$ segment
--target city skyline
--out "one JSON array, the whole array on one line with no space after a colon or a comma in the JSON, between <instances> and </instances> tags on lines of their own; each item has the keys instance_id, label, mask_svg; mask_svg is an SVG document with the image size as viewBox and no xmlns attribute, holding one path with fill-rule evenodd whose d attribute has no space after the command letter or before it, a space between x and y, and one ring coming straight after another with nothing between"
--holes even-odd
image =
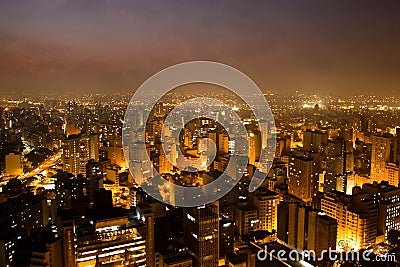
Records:
<instances>
[{"instance_id":1,"label":"city skyline","mask_svg":"<svg viewBox=\"0 0 400 267\"><path fill-rule=\"evenodd\" d=\"M51 267L280 267L398 267L400 262L400 95L400 1L324 1L164 0L39 0L32 2L16 0L0 4L0 267L46 266Z\"/></svg>"},{"instance_id":2,"label":"city skyline","mask_svg":"<svg viewBox=\"0 0 400 267\"><path fill-rule=\"evenodd\" d=\"M399 252L400 220L400 160L400 108L392 98L377 98L366 96L341 100L310 95L286 96L266 94L275 118L275 124L257 121L247 105L229 94L213 91L200 94L226 103L243 121L249 146L243 145L242 138L234 139L221 123L225 119L230 120L228 113L212 108L216 117L195 119L181 127L168 122L169 114L176 112L176 118L192 118L192 112L178 109L180 105L199 96L197 90L187 95L179 91L167 95L155 105L149 118L142 112L133 113L133 120L146 127L144 134L132 134L133 143L126 146L122 141L125 113L128 103L123 97L95 98L89 97L67 100L50 98L33 101L29 99L2 99L0 106L0 213L0 244L4 252L0 257L0 266L22 266L38 262L52 266L93 266L105 264L109 266L208 267L222 266L255 267L297 266L306 262L316 267L332 267L340 256L347 256L345 266L360 266L352 263L352 257L372 251L361 266L368 267L368 259L380 259L388 266L397 266ZM177 200L193 198L193 194L186 194L172 189L171 184L192 189L214 186L210 192L218 193L225 188L214 183L218 180L225 184L238 175L242 177L229 192L211 204L182 208ZM264 247L270 251L315 251L319 260L307 258L303 260L261 257ZM267 166L271 160L261 154L275 132L277 136L271 169ZM268 176L254 193L249 190L258 168ZM149 186L158 183L154 169L170 184L159 183L155 189L146 193ZM198 99L189 103L195 113L207 104ZM322 252L331 249L336 259L322 257ZM240 163L238 169L229 166L233 159ZM215 143L215 150L207 143L206 138ZM145 144L146 150L138 150L138 144ZM215 158L211 160L209 153L214 150ZM167 143L161 140L167 135Z\"/></svg>"}]
</instances>

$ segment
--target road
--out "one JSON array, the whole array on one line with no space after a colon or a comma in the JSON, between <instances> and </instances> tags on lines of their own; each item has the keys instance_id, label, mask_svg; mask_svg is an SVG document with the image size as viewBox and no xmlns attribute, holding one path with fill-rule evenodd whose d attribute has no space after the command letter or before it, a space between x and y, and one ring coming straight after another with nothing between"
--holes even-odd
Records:
<instances>
[{"instance_id":1,"label":"road","mask_svg":"<svg viewBox=\"0 0 400 267\"><path fill-rule=\"evenodd\" d=\"M62 151L59 151L58 153L48 158L35 169L32 171L24 174L17 177L20 180L22 180L33 177L34 176L39 174L45 170L49 168L56 163L61 159ZM2 181L0 182L0 186L4 186L12 177L4 177Z\"/></svg>"}]
</instances>

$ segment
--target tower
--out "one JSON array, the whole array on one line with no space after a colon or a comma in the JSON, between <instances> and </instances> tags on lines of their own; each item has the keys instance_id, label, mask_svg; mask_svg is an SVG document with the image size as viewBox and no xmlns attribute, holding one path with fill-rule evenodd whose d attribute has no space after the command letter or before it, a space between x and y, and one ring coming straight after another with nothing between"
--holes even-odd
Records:
<instances>
[{"instance_id":1,"label":"tower","mask_svg":"<svg viewBox=\"0 0 400 267\"><path fill-rule=\"evenodd\" d=\"M146 245L145 249L146 255L146 267L154 267L156 266L155 261L155 254L154 233L154 214L151 206L147 204L143 203L139 203L141 204L138 204L138 210L141 216L144 220L146 227L146 231L145 235L146 239Z\"/></svg>"},{"instance_id":2,"label":"tower","mask_svg":"<svg viewBox=\"0 0 400 267\"><path fill-rule=\"evenodd\" d=\"M86 137L81 137L77 135L71 135L66 139L62 141L62 155L63 171L71 173L75 175L79 174L86 175L86 163L88 162L90 155L90 139Z\"/></svg>"},{"instance_id":3,"label":"tower","mask_svg":"<svg viewBox=\"0 0 400 267\"><path fill-rule=\"evenodd\" d=\"M391 135L386 135L380 136L374 135L372 138L372 145L371 164L371 168L370 175L372 180L379 182L385 179L385 169L386 163L390 161L391 149Z\"/></svg>"},{"instance_id":4,"label":"tower","mask_svg":"<svg viewBox=\"0 0 400 267\"><path fill-rule=\"evenodd\" d=\"M306 203L311 204L314 196L316 196L318 189L318 183L319 175L316 170L317 166L316 162L312 159L307 157L298 156L294 156L290 158L289 167L289 179L288 192L293 195L301 199Z\"/></svg>"},{"instance_id":5,"label":"tower","mask_svg":"<svg viewBox=\"0 0 400 267\"><path fill-rule=\"evenodd\" d=\"M258 131L251 131L249 134L249 164L255 165L255 161L259 161L261 152L261 144L262 146L261 139L261 133Z\"/></svg>"},{"instance_id":6,"label":"tower","mask_svg":"<svg viewBox=\"0 0 400 267\"><path fill-rule=\"evenodd\" d=\"M260 190L256 191L255 204L258 209L258 214L260 222L259 230L266 230L271 233L277 230L277 226L278 206L280 199L279 195L276 193L268 190L264 190L258 189Z\"/></svg>"},{"instance_id":7,"label":"tower","mask_svg":"<svg viewBox=\"0 0 400 267\"><path fill-rule=\"evenodd\" d=\"M184 233L185 241L190 251L193 255L193 267L213 267L218 266L219 254L219 202L214 202L214 203L199 207L187 208L184 209Z\"/></svg>"},{"instance_id":8,"label":"tower","mask_svg":"<svg viewBox=\"0 0 400 267\"><path fill-rule=\"evenodd\" d=\"M328 140L328 136L327 133L319 131L314 131L308 130L303 133L303 149L309 152L315 152L319 151L322 145L326 145Z\"/></svg>"},{"instance_id":9,"label":"tower","mask_svg":"<svg viewBox=\"0 0 400 267\"><path fill-rule=\"evenodd\" d=\"M353 186L354 186L354 160L352 142L346 140L342 138L338 138L333 141L328 143L327 151L326 168L326 172L324 182L324 192L328 192L332 190L336 190L350 194Z\"/></svg>"}]
</instances>

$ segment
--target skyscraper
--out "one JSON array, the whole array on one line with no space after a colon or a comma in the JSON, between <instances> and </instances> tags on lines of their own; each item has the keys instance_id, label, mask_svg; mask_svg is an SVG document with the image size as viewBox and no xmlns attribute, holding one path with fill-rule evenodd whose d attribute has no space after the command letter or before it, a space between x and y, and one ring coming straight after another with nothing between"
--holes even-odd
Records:
<instances>
[{"instance_id":1,"label":"skyscraper","mask_svg":"<svg viewBox=\"0 0 400 267\"><path fill-rule=\"evenodd\" d=\"M67 139L63 140L61 145L62 149L62 155L63 171L71 173L75 175L79 174L86 175L86 163L88 162L90 155L90 138L83 137L76 135L70 135Z\"/></svg>"},{"instance_id":2,"label":"skyscraper","mask_svg":"<svg viewBox=\"0 0 400 267\"><path fill-rule=\"evenodd\" d=\"M326 145L328 140L328 134L321 131L314 131L308 130L303 133L303 147L305 151L312 152L317 152L321 150L321 145Z\"/></svg>"},{"instance_id":3,"label":"skyscraper","mask_svg":"<svg viewBox=\"0 0 400 267\"><path fill-rule=\"evenodd\" d=\"M89 158L95 160L95 161L99 161L99 138L97 134L92 134L94 135L90 135L89 139L90 145L90 150L89 148L90 153L89 154Z\"/></svg>"},{"instance_id":4,"label":"skyscraper","mask_svg":"<svg viewBox=\"0 0 400 267\"><path fill-rule=\"evenodd\" d=\"M338 138L331 142L328 142L327 151L326 166L326 170L324 182L324 192L328 192L332 190L336 190L347 193L347 194L351 194L351 190L354 185L354 162L353 149L351 141L346 141L342 138Z\"/></svg>"},{"instance_id":5,"label":"skyscraper","mask_svg":"<svg viewBox=\"0 0 400 267\"><path fill-rule=\"evenodd\" d=\"M260 191L256 191L255 204L258 209L258 214L260 222L259 223L259 230L266 230L272 233L272 232L277 230L277 226L278 206L280 199L278 194L268 190L259 190Z\"/></svg>"},{"instance_id":6,"label":"skyscraper","mask_svg":"<svg viewBox=\"0 0 400 267\"><path fill-rule=\"evenodd\" d=\"M261 135L260 131L256 131L254 130L249 133L249 164L255 165L255 163L259 161L261 152L261 148L262 144L261 139Z\"/></svg>"},{"instance_id":7,"label":"skyscraper","mask_svg":"<svg viewBox=\"0 0 400 267\"><path fill-rule=\"evenodd\" d=\"M288 192L293 195L299 198L309 205L311 205L312 200L316 195L318 191L318 185L319 175L317 171L317 164L312 158L300 156L291 156L289 164L289 177Z\"/></svg>"},{"instance_id":8,"label":"skyscraper","mask_svg":"<svg viewBox=\"0 0 400 267\"><path fill-rule=\"evenodd\" d=\"M263 149L267 148L269 135L269 121L265 120L260 120L259 123L260 131L264 134L261 138L261 148Z\"/></svg>"},{"instance_id":9,"label":"skyscraper","mask_svg":"<svg viewBox=\"0 0 400 267\"><path fill-rule=\"evenodd\" d=\"M139 213L146 225L145 231L146 245L146 250L145 248L146 256L146 267L155 267L155 246L154 241L155 243L154 236L154 214L151 206L144 203L139 203L137 209Z\"/></svg>"},{"instance_id":10,"label":"skyscraper","mask_svg":"<svg viewBox=\"0 0 400 267\"><path fill-rule=\"evenodd\" d=\"M385 169L386 163L390 161L391 149L391 136L389 135L378 136L377 134L372 137L372 146L371 165L371 169L370 176L373 181L379 182L385 180Z\"/></svg>"},{"instance_id":11,"label":"skyscraper","mask_svg":"<svg viewBox=\"0 0 400 267\"><path fill-rule=\"evenodd\" d=\"M193 257L193 267L213 267L218 266L219 254L219 202L214 202L214 203L199 207L187 208L184 209L184 229L185 245L186 243Z\"/></svg>"}]
</instances>

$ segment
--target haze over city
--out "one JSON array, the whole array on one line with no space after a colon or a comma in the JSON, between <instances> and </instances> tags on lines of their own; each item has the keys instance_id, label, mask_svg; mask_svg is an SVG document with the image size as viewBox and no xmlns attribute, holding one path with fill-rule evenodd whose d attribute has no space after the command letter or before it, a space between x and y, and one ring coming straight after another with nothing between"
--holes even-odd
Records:
<instances>
[{"instance_id":1,"label":"haze over city","mask_svg":"<svg viewBox=\"0 0 400 267\"><path fill-rule=\"evenodd\" d=\"M364 1L360 2L340 1L329 2L313 1L201 1L76 1L58 0L22 1L0 2L0 94L6 96L11 93L15 95L34 95L71 92L91 93L116 91L132 92L147 78L163 68L182 62L196 60L208 60L221 62L235 67L249 75L264 91L296 92L330 95L352 95L372 93L382 96L394 95L399 89L400 57L400 3L396 1Z\"/></svg>"}]
</instances>

